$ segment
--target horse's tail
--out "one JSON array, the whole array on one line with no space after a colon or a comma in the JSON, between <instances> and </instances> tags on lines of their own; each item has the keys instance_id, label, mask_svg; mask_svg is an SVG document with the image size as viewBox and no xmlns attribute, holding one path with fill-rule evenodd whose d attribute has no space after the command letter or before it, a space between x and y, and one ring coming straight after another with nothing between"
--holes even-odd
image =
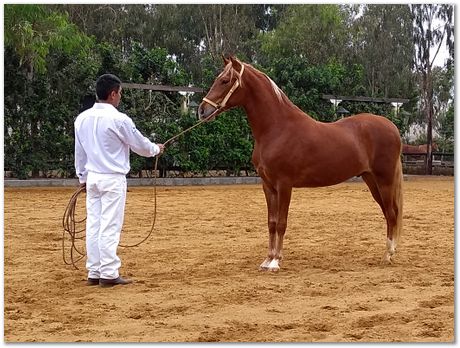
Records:
<instances>
[{"instance_id":1,"label":"horse's tail","mask_svg":"<svg viewBox=\"0 0 460 348\"><path fill-rule=\"evenodd\" d=\"M398 158L395 170L394 187L394 199L395 209L397 216L396 224L393 233L393 238L396 243L398 242L402 233L403 221L403 187L402 189L403 177L402 166L400 158Z\"/></svg>"}]
</instances>

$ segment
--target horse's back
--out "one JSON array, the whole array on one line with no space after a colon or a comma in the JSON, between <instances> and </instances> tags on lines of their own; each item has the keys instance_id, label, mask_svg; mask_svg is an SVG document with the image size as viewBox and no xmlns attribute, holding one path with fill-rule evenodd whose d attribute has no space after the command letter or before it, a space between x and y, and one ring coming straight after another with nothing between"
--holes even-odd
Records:
<instances>
[{"instance_id":1,"label":"horse's back","mask_svg":"<svg viewBox=\"0 0 460 348\"><path fill-rule=\"evenodd\" d=\"M355 138L356 144L360 148L359 153L366 156L370 167L373 168L385 166L398 160L400 156L402 145L399 130L390 120L382 116L367 113L363 113L345 118L336 122L344 127L348 128Z\"/></svg>"},{"instance_id":2,"label":"horse's back","mask_svg":"<svg viewBox=\"0 0 460 348\"><path fill-rule=\"evenodd\" d=\"M399 136L399 131L395 124L387 118L383 116L367 113L361 113L352 116L346 117L336 122L339 123L351 123L360 124L367 128L372 129L378 129L385 132L389 132Z\"/></svg>"},{"instance_id":3,"label":"horse's back","mask_svg":"<svg viewBox=\"0 0 460 348\"><path fill-rule=\"evenodd\" d=\"M274 183L279 180L290 183L295 187L312 187L333 185L375 169L380 172L387 171L388 164L394 164L400 153L401 143L398 129L393 123L384 117L370 114L357 114L332 123L325 123L313 120L304 116L296 118L278 133L278 137L271 137L269 141L261 143L256 140L253 153L253 162L259 173L265 181Z\"/></svg>"},{"instance_id":4,"label":"horse's back","mask_svg":"<svg viewBox=\"0 0 460 348\"><path fill-rule=\"evenodd\" d=\"M395 124L385 117L368 113L362 113L345 118L337 122L354 129L362 147L366 145L383 148L396 147L399 153L402 145L399 131Z\"/></svg>"},{"instance_id":5,"label":"horse's back","mask_svg":"<svg viewBox=\"0 0 460 348\"><path fill-rule=\"evenodd\" d=\"M369 162L370 171L375 175L379 175L385 177L392 177L400 158L402 147L401 137L398 129L395 124L385 117L371 114L359 114L355 116L356 122L360 122L362 126L360 137L361 146L366 149Z\"/></svg>"}]
</instances>

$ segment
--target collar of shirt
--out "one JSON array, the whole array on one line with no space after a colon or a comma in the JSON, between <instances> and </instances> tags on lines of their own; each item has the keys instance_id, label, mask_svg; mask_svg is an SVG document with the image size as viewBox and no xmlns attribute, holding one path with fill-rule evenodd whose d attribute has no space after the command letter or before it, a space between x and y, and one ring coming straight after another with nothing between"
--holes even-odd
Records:
<instances>
[{"instance_id":1,"label":"collar of shirt","mask_svg":"<svg viewBox=\"0 0 460 348\"><path fill-rule=\"evenodd\" d=\"M96 109L110 109L118 111L112 104L101 102L96 102L93 107Z\"/></svg>"}]
</instances>

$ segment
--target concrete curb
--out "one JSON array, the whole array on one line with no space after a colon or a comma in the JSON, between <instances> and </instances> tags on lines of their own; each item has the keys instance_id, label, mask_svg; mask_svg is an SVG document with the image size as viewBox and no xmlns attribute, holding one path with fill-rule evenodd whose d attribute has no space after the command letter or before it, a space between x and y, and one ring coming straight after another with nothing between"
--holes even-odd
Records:
<instances>
[{"instance_id":1,"label":"concrete curb","mask_svg":"<svg viewBox=\"0 0 460 348\"><path fill-rule=\"evenodd\" d=\"M196 186L219 185L242 185L261 184L261 177L202 177L198 178L157 178L157 186ZM78 187L78 179L29 179L25 180L11 179L4 179L4 187ZM154 178L128 178L127 180L128 186L134 187L137 186L154 186ZM404 181L411 181L424 179L427 180L445 180L451 176L435 176L413 175L404 175ZM362 181L361 177L353 177L345 182L360 182Z\"/></svg>"},{"instance_id":2,"label":"concrete curb","mask_svg":"<svg viewBox=\"0 0 460 348\"><path fill-rule=\"evenodd\" d=\"M157 186L195 186L218 185L232 185L255 184L261 183L260 177L204 177L200 178L157 178L156 181ZM25 180L11 179L4 179L4 187L76 187L79 183L77 179L29 179ZM154 178L128 178L127 180L128 186L154 186Z\"/></svg>"}]
</instances>

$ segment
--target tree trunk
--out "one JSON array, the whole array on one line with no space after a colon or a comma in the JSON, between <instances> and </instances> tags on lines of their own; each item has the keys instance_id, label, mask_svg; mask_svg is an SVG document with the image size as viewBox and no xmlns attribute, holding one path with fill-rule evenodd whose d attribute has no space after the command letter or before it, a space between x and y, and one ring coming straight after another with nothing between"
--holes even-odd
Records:
<instances>
[{"instance_id":1,"label":"tree trunk","mask_svg":"<svg viewBox=\"0 0 460 348\"><path fill-rule=\"evenodd\" d=\"M434 111L433 110L433 87L432 78L431 67L428 63L427 67L426 82L426 94L425 92L426 99L426 106L427 128L427 149L426 172L427 175L432 175L432 131L433 125L432 127L433 115Z\"/></svg>"},{"instance_id":2,"label":"tree trunk","mask_svg":"<svg viewBox=\"0 0 460 348\"><path fill-rule=\"evenodd\" d=\"M36 150L39 148L38 137L39 132L38 127L38 121L36 117L32 117L29 121L30 121L30 134L32 149ZM27 71L26 73L27 89L28 96L31 97L33 93L33 89L32 84L34 76L34 66L32 62L29 62L26 67ZM32 172L32 178L39 178L39 168L36 168L33 163Z\"/></svg>"}]
</instances>

